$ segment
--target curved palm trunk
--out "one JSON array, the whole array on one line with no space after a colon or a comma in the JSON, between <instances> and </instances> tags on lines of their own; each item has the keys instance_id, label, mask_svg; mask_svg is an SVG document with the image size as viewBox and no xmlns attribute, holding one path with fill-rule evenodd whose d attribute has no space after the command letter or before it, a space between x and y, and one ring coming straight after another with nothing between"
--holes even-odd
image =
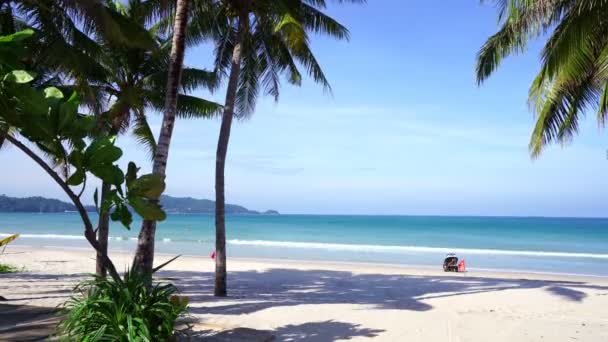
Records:
<instances>
[{"instance_id":1,"label":"curved palm trunk","mask_svg":"<svg viewBox=\"0 0 608 342\"><path fill-rule=\"evenodd\" d=\"M169 150L174 124L178 93L178 89L180 84L185 50L185 34L188 17L188 0L177 0L173 35L166 95L165 102L165 109L159 138L154 157L153 173L161 176L165 178ZM133 268L145 274L148 278L148 284L150 284L153 267L155 237L156 225L156 221L144 220L138 239L138 244L133 263Z\"/></svg>"},{"instance_id":2,"label":"curved palm trunk","mask_svg":"<svg viewBox=\"0 0 608 342\"><path fill-rule=\"evenodd\" d=\"M216 191L215 214L216 236L216 250L215 287L214 292L215 296L227 296L226 236L225 221L225 164L234 111L242 58L242 47L247 27L247 20L242 17L239 21L239 33L233 49L231 67L224 108L218 141L216 156L215 191Z\"/></svg>"},{"instance_id":3,"label":"curved palm trunk","mask_svg":"<svg viewBox=\"0 0 608 342\"><path fill-rule=\"evenodd\" d=\"M100 249L97 253L96 264L96 272L97 276L105 278L107 271L105 267L103 255L107 255L108 247L109 227L110 217L110 213L107 211L103 212L100 212L97 229L97 239ZM103 181L101 195L101 199L100 203L103 203L111 189L111 185Z\"/></svg>"}]
</instances>

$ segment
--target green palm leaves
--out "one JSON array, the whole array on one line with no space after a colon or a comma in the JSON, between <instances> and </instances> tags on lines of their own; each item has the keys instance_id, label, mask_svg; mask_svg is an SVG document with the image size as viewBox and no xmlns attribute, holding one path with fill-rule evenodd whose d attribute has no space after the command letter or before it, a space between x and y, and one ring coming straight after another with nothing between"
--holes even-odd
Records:
<instances>
[{"instance_id":1,"label":"green palm leaves","mask_svg":"<svg viewBox=\"0 0 608 342\"><path fill-rule=\"evenodd\" d=\"M282 76L291 84L300 85L302 78L301 67L317 83L322 84L325 90L331 90L329 83L319 63L310 48L309 33L323 34L339 39L348 39L347 29L321 11L326 5L324 1L318 0L203 1L199 0L194 8L204 8L200 13L205 21L200 18L193 31L201 36L192 40L211 38L215 46L215 70L219 75L228 77L225 103L216 154L216 172L215 176L216 202L216 263L215 296L227 296L226 275L225 222L225 186L224 182L225 164L233 118L246 118L253 113L260 92L270 95L278 102Z\"/></svg>"},{"instance_id":2,"label":"green palm leaves","mask_svg":"<svg viewBox=\"0 0 608 342\"><path fill-rule=\"evenodd\" d=\"M569 141L577 130L579 117L588 110L596 109L598 122L601 126L605 123L608 107L608 3L604 1L584 0L554 0L544 1L522 0L501 0L497 2L499 9L499 19L502 23L501 29L486 42L479 52L476 71L478 83L482 83L500 64L503 58L509 55L524 52L528 41L533 38L548 34L548 38L542 51L541 69L530 88L529 100L531 106L537 115L537 120L529 145L532 156L537 157L545 146L554 141L565 143Z\"/></svg>"},{"instance_id":3,"label":"green palm leaves","mask_svg":"<svg viewBox=\"0 0 608 342\"><path fill-rule=\"evenodd\" d=\"M278 100L282 76L291 84L300 85L303 72L330 92L331 88L325 74L311 49L309 34L322 34L338 39L349 39L349 33L347 29L322 11L326 4L322 1L276 0L253 1L249 8L244 9L239 1L212 1L210 5L213 13L218 13L214 17L216 24L212 28L213 42L215 46L215 69L223 75L228 73L235 43L238 37L239 28L238 12L247 11L251 19L242 43L242 61L234 115L241 118L252 114L258 95L262 92Z\"/></svg>"},{"instance_id":4,"label":"green palm leaves","mask_svg":"<svg viewBox=\"0 0 608 342\"><path fill-rule=\"evenodd\" d=\"M150 23L150 4L142 1L131 1L126 5L113 1L112 9L140 27L147 27L145 34L154 43L143 45L135 45L107 39L102 36L96 37L95 44L98 50L94 73L85 72L73 78L75 82L70 86L81 94L89 94L83 96L84 102L94 113L98 113L105 126L105 130L114 134L123 133L130 129L138 141L148 147L151 156L155 153L156 143L145 114L150 111L163 112L169 62L170 39L162 34L155 23ZM184 118L210 118L221 108L218 104L204 99L186 94L200 88L212 89L218 84L214 73L196 68L185 68L176 116Z\"/></svg>"},{"instance_id":5,"label":"green palm leaves","mask_svg":"<svg viewBox=\"0 0 608 342\"><path fill-rule=\"evenodd\" d=\"M8 244L17 239L20 235L21 234L14 234L0 240L0 246L2 249L2 253L0 253L1 254L3 254L5 249Z\"/></svg>"}]
</instances>

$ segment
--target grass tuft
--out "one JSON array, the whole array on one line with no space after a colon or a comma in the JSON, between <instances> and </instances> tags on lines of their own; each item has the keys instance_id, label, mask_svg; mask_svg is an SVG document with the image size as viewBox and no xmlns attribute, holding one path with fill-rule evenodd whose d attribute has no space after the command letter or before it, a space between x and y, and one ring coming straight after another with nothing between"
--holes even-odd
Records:
<instances>
[{"instance_id":1,"label":"grass tuft","mask_svg":"<svg viewBox=\"0 0 608 342\"><path fill-rule=\"evenodd\" d=\"M5 273L14 273L19 271L19 269L18 268L11 265L4 264L0 264L0 274Z\"/></svg>"},{"instance_id":2,"label":"grass tuft","mask_svg":"<svg viewBox=\"0 0 608 342\"><path fill-rule=\"evenodd\" d=\"M83 282L76 289L76 293L64 306L66 317L59 327L59 337L69 340L88 341L115 341L119 342L142 341L169 341L174 339L174 329L177 319L186 313L188 301L186 297L177 297L177 289L170 283L158 283L148 289L145 285L145 278L139 274L127 272L123 280L119 282L111 279L94 278Z\"/></svg>"}]
</instances>

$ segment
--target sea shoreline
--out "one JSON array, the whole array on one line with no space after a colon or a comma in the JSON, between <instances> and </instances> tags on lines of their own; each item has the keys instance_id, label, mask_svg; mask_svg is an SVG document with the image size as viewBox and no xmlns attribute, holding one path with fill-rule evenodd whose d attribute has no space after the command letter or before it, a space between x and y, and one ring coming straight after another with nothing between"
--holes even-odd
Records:
<instances>
[{"instance_id":1,"label":"sea shoreline","mask_svg":"<svg viewBox=\"0 0 608 342\"><path fill-rule=\"evenodd\" d=\"M466 265L472 270L570 274L608 276L605 264L608 259L608 219L510 218L462 217L375 217L353 216L299 216L285 215L281 216L233 216L228 219L227 238L227 253L232 258L262 259L273 258L300 260L386 264L410 267L422 265L436 267L442 263L446 253L457 253L458 257L466 259ZM0 237L12 233L22 234L13 245L48 246L74 246L89 247L82 234L82 223L76 215L0 214ZM156 234L156 252L161 253L209 256L215 248L215 228L212 216L196 215L172 215L161 223ZM111 227L109 247L130 251L136 247L137 230L126 230L115 221ZM140 224L137 218L132 225L134 229Z\"/></svg>"},{"instance_id":2,"label":"sea shoreline","mask_svg":"<svg viewBox=\"0 0 608 342\"><path fill-rule=\"evenodd\" d=\"M424 268L358 263L228 258L228 298L213 297L213 278L214 262L208 257L182 256L162 269L157 276L175 282L181 294L190 298L190 318L198 331L219 331L243 328L271 331L278 341L294 341L294 336L306 336L306 341L364 340L391 341L542 341L563 342L575 340L605 342L608 319L603 313L608 305L608 278L482 271L475 270L465 273L445 273L439 268ZM24 268L23 272L0 275L0 295L7 298L6 304L56 307L67 300L78 282L88 278L95 268L95 253L90 249L31 247L10 245L0 261ZM131 261L132 253L112 251L111 255L118 269L124 272ZM165 261L174 255L161 253L156 256L156 265Z\"/></svg>"},{"instance_id":3,"label":"sea shoreline","mask_svg":"<svg viewBox=\"0 0 608 342\"><path fill-rule=\"evenodd\" d=\"M293 266L309 265L313 268L328 269L346 269L350 271L361 269L369 270L378 269L386 272L422 275L439 275L477 277L486 277L514 279L545 280L570 280L593 281L608 281L608 276L604 275L584 274L561 272L550 272L509 269L496 269L468 267L466 272L457 273L453 272L444 272L441 265L433 266L425 265L352 261L343 261L307 259L296 259L249 257L229 257L227 262L262 264L260 265ZM92 247L60 246L39 246L15 245L10 247L13 252L25 253L44 250L55 251L70 251L88 253L92 252ZM128 260L133 256L133 251L122 249L110 249L110 256L118 256L120 260ZM209 256L189 254L180 254L179 259L184 259L213 262ZM167 259L177 256L173 253L156 252L157 260Z\"/></svg>"}]
</instances>

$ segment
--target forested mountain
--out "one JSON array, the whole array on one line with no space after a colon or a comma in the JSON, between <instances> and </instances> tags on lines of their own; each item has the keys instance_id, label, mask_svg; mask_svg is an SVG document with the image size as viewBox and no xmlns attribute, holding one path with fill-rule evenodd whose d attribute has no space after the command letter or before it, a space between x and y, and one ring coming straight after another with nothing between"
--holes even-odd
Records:
<instances>
[{"instance_id":1,"label":"forested mountain","mask_svg":"<svg viewBox=\"0 0 608 342\"><path fill-rule=\"evenodd\" d=\"M76 209L72 204L55 199L51 199L38 196L34 197L19 198L0 195L0 212L34 212L51 213L75 211ZM187 197L174 197L163 195L161 198L161 203L166 212L171 213L196 213L213 214L215 209L215 202L210 200ZM271 209L262 213L248 209L242 206L231 204L226 204L226 214L260 214L275 215L279 213ZM92 206L86 206L90 212L96 209Z\"/></svg>"}]
</instances>

